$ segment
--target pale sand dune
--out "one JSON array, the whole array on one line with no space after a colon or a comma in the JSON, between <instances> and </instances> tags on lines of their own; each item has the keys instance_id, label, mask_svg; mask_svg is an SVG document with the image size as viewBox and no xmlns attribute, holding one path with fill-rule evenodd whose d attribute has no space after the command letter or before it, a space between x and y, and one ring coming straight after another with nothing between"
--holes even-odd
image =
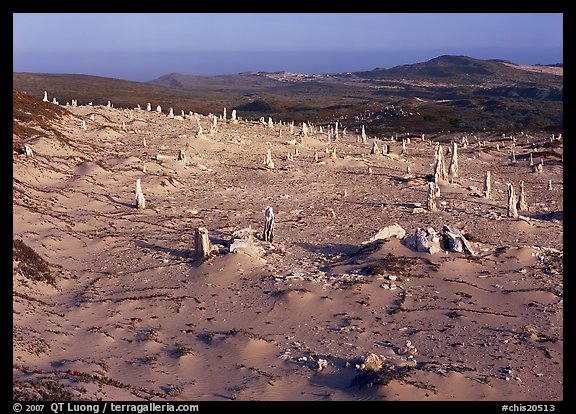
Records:
<instances>
[{"instance_id":1,"label":"pale sand dune","mask_svg":"<svg viewBox=\"0 0 576 414\"><path fill-rule=\"evenodd\" d=\"M105 176L110 173L96 163L88 161L82 162L76 166L73 170L74 174L80 176L93 176L99 178L102 176Z\"/></svg>"},{"instance_id":2,"label":"pale sand dune","mask_svg":"<svg viewBox=\"0 0 576 414\"><path fill-rule=\"evenodd\" d=\"M79 399L126 400L563 400L562 164L557 157L547 158L543 174L533 174L525 161L509 166L506 151L459 148L460 182L441 185L440 212L413 212L417 206L426 207L426 175L432 173L434 147L413 139L407 156L399 155L400 142L390 142L394 156L369 155L372 142L357 145L353 131L328 145L326 135L312 134L300 145L285 125L271 129L256 123L218 123L219 131L209 136L210 119L201 118L205 136L196 138L196 120L170 120L164 115L134 109L131 122L126 111L95 106L70 108L79 118L62 121L69 144L49 136L29 140L35 157L14 156L13 237L22 240L51 264L58 288L14 274L14 388L32 394L50 379ZM419 253L394 239L363 244L381 229L397 222L410 235L419 227L441 229L444 223L464 231L478 255L472 257L456 252ZM262 233L266 206L273 206L276 219L274 243L256 242L265 252L261 258L251 252L224 253L233 232L249 226ZM506 183L525 179L531 223L506 218ZM216 254L201 264L194 260L194 228L207 227ZM380 377L369 378L357 367L370 352L383 356L385 364ZM492 200L477 197L469 187L481 188L486 168L492 170ZM147 208L135 209L135 179L140 178ZM271 149L275 170L263 168L267 148ZM418 349L414 356L401 352L407 339ZM529 153L520 136L516 144L518 153ZM300 153L291 162L284 157L297 147ZM338 159L333 160L325 150L337 147ZM79 129L79 119L87 119L88 131ZM186 146L186 162L175 159ZM556 184L553 191L545 190L549 178ZM559 219L546 218L548 213L559 213ZM405 178L409 162L413 177ZM123 119L129 131L120 129ZM320 359L328 364L319 370Z\"/></svg>"},{"instance_id":3,"label":"pale sand dune","mask_svg":"<svg viewBox=\"0 0 576 414\"><path fill-rule=\"evenodd\" d=\"M547 73L560 76L563 76L563 67L549 66L528 65L524 65L502 62L507 66L514 67L514 68L532 72L536 72Z\"/></svg>"}]
</instances>

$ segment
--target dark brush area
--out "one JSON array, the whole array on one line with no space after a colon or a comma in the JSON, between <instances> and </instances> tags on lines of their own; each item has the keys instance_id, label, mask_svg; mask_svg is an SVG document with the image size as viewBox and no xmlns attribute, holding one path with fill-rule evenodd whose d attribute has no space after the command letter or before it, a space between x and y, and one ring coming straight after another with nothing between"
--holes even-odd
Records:
<instances>
[{"instance_id":1,"label":"dark brush area","mask_svg":"<svg viewBox=\"0 0 576 414\"><path fill-rule=\"evenodd\" d=\"M464 56L441 56L425 62L369 71L334 74L301 75L284 72L250 72L233 75L209 76L197 76L171 73L146 83L84 75L13 73L14 89L42 97L46 89L51 100L54 95L62 104L77 98L79 104L105 105L109 100L118 108L145 107L149 101L154 107L160 104L165 112L172 106L175 112L222 113L224 107L237 110L240 117L251 119L269 116L277 120L326 124L337 120L350 130L357 130L365 125L366 133L375 136L409 132L422 133L456 131L469 132L488 130L563 131L563 76L539 71L528 71L513 63L500 60L479 60Z\"/></svg>"},{"instance_id":2,"label":"dark brush area","mask_svg":"<svg viewBox=\"0 0 576 414\"><path fill-rule=\"evenodd\" d=\"M58 137L63 138L63 134L54 127L53 121L61 118L66 115L73 116L67 110L58 105L55 105L50 102L44 102L42 98L25 93L13 91L13 151L20 151L26 138L44 135L49 131Z\"/></svg>"},{"instance_id":3,"label":"dark brush area","mask_svg":"<svg viewBox=\"0 0 576 414\"><path fill-rule=\"evenodd\" d=\"M25 277L34 281L40 281L55 285L56 281L54 275L53 275L47 262L33 249L27 245L20 239L13 239L13 259L19 262L17 269Z\"/></svg>"}]
</instances>

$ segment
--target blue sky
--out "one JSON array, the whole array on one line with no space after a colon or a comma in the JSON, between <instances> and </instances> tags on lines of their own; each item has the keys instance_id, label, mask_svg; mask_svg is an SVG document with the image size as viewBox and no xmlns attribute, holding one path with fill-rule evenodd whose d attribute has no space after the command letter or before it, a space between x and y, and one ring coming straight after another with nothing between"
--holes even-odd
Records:
<instances>
[{"instance_id":1,"label":"blue sky","mask_svg":"<svg viewBox=\"0 0 576 414\"><path fill-rule=\"evenodd\" d=\"M244 71L276 71L285 70L298 73L318 73L366 70L428 60L441 54L466 55L482 59L497 58L526 64L563 62L563 15L559 13L323 13L165 13L14 13L13 18L13 71L59 73L80 73L141 81L150 80L170 72L204 75L238 73Z\"/></svg>"}]
</instances>

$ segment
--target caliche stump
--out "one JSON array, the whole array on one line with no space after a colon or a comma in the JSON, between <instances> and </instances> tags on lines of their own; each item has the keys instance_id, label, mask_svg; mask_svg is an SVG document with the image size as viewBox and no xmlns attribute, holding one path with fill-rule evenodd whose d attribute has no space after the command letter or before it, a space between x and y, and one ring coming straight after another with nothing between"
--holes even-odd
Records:
<instances>
[{"instance_id":1,"label":"caliche stump","mask_svg":"<svg viewBox=\"0 0 576 414\"><path fill-rule=\"evenodd\" d=\"M275 220L274 213L272 207L268 206L265 211L265 222L262 237L264 241L273 242L274 232L274 225Z\"/></svg>"},{"instance_id":2,"label":"caliche stump","mask_svg":"<svg viewBox=\"0 0 576 414\"><path fill-rule=\"evenodd\" d=\"M200 227L195 230L195 251L194 258L202 260L210 256L211 246L207 229L203 227Z\"/></svg>"}]
</instances>

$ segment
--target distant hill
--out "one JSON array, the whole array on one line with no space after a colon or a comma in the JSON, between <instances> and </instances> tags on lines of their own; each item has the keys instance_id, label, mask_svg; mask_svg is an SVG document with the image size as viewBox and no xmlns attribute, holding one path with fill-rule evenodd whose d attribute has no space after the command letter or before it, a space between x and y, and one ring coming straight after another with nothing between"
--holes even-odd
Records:
<instances>
[{"instance_id":1,"label":"distant hill","mask_svg":"<svg viewBox=\"0 0 576 414\"><path fill-rule=\"evenodd\" d=\"M215 99L226 103L227 94L221 94L214 90L210 91L211 99L206 99L206 94L180 90L176 87L167 87L150 83L137 82L89 75L67 74L13 73L13 89L43 97L44 90L48 92L49 98L56 97L61 104L65 104L73 99L78 100L78 104L82 105L91 102L95 105L106 105L109 100L115 107L134 108L139 104L143 108L149 102L155 107L159 105L167 110L172 106L175 112L183 110L187 113L191 111L206 113L216 110L214 103ZM222 107L218 105L218 112Z\"/></svg>"},{"instance_id":2,"label":"distant hill","mask_svg":"<svg viewBox=\"0 0 576 414\"><path fill-rule=\"evenodd\" d=\"M372 71L364 72L357 72L356 75L365 77L383 79L397 79L402 78L417 79L444 78L459 79L465 75L494 75L496 71L495 68L500 66L498 62L483 61L463 56L440 56L426 62L396 66L390 69L376 69Z\"/></svg>"},{"instance_id":3,"label":"distant hill","mask_svg":"<svg viewBox=\"0 0 576 414\"><path fill-rule=\"evenodd\" d=\"M256 89L267 88L276 86L280 83L275 80L257 73L249 73L244 73L229 75L205 76L188 75L177 73L172 73L164 75L146 83L152 85L169 87L186 90L215 90L222 91Z\"/></svg>"},{"instance_id":4,"label":"distant hill","mask_svg":"<svg viewBox=\"0 0 576 414\"><path fill-rule=\"evenodd\" d=\"M505 60L480 60L465 56L455 56L443 55L425 62L397 66L390 69L375 69L371 71L356 72L355 75L366 79L389 80L405 79L436 82L450 82L455 84L470 83L480 84L488 82L543 85L561 87L563 80L561 76L537 72L524 71L521 66Z\"/></svg>"},{"instance_id":5,"label":"distant hill","mask_svg":"<svg viewBox=\"0 0 576 414\"><path fill-rule=\"evenodd\" d=\"M427 81L432 83L481 84L488 82L497 82L503 84L528 84L561 87L563 80L562 76L538 72L529 72L522 66L506 60L480 60L465 56L457 56L443 55L425 62L398 66L388 69L377 68L369 71L352 72L351 74L359 78L374 80L404 80ZM287 72L256 72L254 73L243 73L235 75L203 76L188 75L177 73L167 74L147 83L158 85L190 90L197 89L216 88L224 90L231 90L248 87L257 88L268 88L278 86L277 79ZM341 77L338 75L324 75L324 81Z\"/></svg>"},{"instance_id":6,"label":"distant hill","mask_svg":"<svg viewBox=\"0 0 576 414\"><path fill-rule=\"evenodd\" d=\"M160 105L167 111L171 106L175 112L221 113L224 107L239 110L239 116L252 119L267 116L287 121L325 123L340 120L355 128L365 123L373 133L409 130L427 131L444 129L459 130L475 130L487 128L561 129L563 124L563 67L533 66L519 65L503 60L480 60L465 56L440 56L425 62L397 66L392 68L334 74L296 74L285 72L248 72L231 75L203 76L170 73L148 82L136 82L85 75L59 74L13 73L14 89L41 97L46 89L50 99L54 96L63 104L76 98L79 103L106 104L109 100L117 107L132 108L150 102L153 106Z\"/></svg>"}]
</instances>

